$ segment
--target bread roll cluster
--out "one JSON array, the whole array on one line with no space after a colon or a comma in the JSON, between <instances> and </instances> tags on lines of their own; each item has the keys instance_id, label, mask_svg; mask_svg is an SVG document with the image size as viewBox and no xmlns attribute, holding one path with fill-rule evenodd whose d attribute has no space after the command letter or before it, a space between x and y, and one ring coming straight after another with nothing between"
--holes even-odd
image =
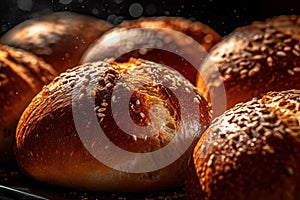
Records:
<instances>
[{"instance_id":1,"label":"bread roll cluster","mask_svg":"<svg viewBox=\"0 0 300 200\"><path fill-rule=\"evenodd\" d=\"M185 185L187 198L192 200L205 199L299 199L299 173L300 87L300 18L296 16L279 16L238 28L223 38L212 29L202 23L174 17L159 17L145 18L124 22L113 28L103 21L68 13L56 13L51 15L31 20L16 27L1 38L1 42L31 52L36 55L2 45L0 51L0 96L5 102L0 108L5 115L1 118L0 153L13 146L14 128L18 122L15 138L14 155L22 171L31 178L50 184L83 190L113 192L140 192L160 190ZM226 112L212 113L216 102L226 106ZM224 88L225 101L214 101L219 95L220 88Z\"/></svg>"},{"instance_id":2,"label":"bread roll cluster","mask_svg":"<svg viewBox=\"0 0 300 200\"><path fill-rule=\"evenodd\" d=\"M42 88L46 84L47 84L60 73L71 67L78 65L80 58L89 45L98 37L111 28L111 25L104 21L90 17L70 12L59 12L27 20L21 23L2 36L0 40L0 97L1 101L0 110L2 114L0 117L0 161L9 160L12 158L12 145L16 127L19 119L22 113L31 100Z\"/></svg>"},{"instance_id":3,"label":"bread roll cluster","mask_svg":"<svg viewBox=\"0 0 300 200\"><path fill-rule=\"evenodd\" d=\"M80 59L82 55L91 43L112 27L110 24L105 21L84 15L70 12L54 12L54 13L30 19L19 24L10 30L3 36L1 37L0 42L7 45L25 50L34 54L44 59L48 64L52 65L55 70L60 73L79 64Z\"/></svg>"}]
</instances>

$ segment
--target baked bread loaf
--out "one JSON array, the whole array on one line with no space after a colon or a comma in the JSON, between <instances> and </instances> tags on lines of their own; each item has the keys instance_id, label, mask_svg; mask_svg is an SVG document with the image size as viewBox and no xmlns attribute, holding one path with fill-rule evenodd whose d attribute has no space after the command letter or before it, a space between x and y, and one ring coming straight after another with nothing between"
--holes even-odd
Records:
<instances>
[{"instance_id":1,"label":"baked bread loaf","mask_svg":"<svg viewBox=\"0 0 300 200\"><path fill-rule=\"evenodd\" d=\"M107 58L114 58L119 62L127 62L130 57L141 58L159 63L164 64L177 70L178 71L194 84L196 83L197 71L203 57L205 57L207 53L221 38L215 31L206 25L199 22L195 22L183 18L175 17L151 17L147 18L142 18L135 20L124 22L117 28L115 28L105 34L96 41L91 46L86 52L83 57L81 63L97 61Z\"/></svg>"},{"instance_id":2,"label":"baked bread loaf","mask_svg":"<svg viewBox=\"0 0 300 200\"><path fill-rule=\"evenodd\" d=\"M4 45L0 45L0 114L0 161L6 160L12 157L12 150L16 127L19 118L31 100L41 89L43 85L49 83L54 77L56 73L52 67L40 59L30 53L10 47Z\"/></svg>"},{"instance_id":3,"label":"baked bread loaf","mask_svg":"<svg viewBox=\"0 0 300 200\"><path fill-rule=\"evenodd\" d=\"M111 28L110 24L102 20L72 12L58 12L27 20L21 23L7 32L1 39L1 43L11 46L23 49L43 58L48 63L52 65L58 72L62 72L71 67L78 65L81 57L84 52L93 41Z\"/></svg>"},{"instance_id":4,"label":"baked bread loaf","mask_svg":"<svg viewBox=\"0 0 300 200\"><path fill-rule=\"evenodd\" d=\"M210 122L211 112L207 103L195 87L181 75L177 72L157 63L148 61L131 59L128 63L118 63L111 60L85 64L62 73L48 85L34 98L23 114L19 122L17 130L15 154L20 168L29 176L37 180L56 185L86 190L114 192L138 192L165 189L184 184L188 160L199 135L205 130Z\"/></svg>"},{"instance_id":5,"label":"baked bread loaf","mask_svg":"<svg viewBox=\"0 0 300 200\"><path fill-rule=\"evenodd\" d=\"M300 18L297 16L278 16L261 22L255 22L250 25L238 28L230 34L222 39L210 52L208 61L213 63L219 69L220 77L223 81L223 84L216 84L215 78L208 72L206 75L212 79L206 83L203 83L202 77L197 82L198 87L207 99L208 93L202 85L206 84L211 94L220 87L225 87L227 98L227 108L233 107L236 103L249 101L254 97L259 98L268 91L278 91L292 89L300 89ZM201 68L206 72L205 68L211 68L211 64L203 62Z\"/></svg>"},{"instance_id":6,"label":"baked bread loaf","mask_svg":"<svg viewBox=\"0 0 300 200\"><path fill-rule=\"evenodd\" d=\"M300 90L289 90L278 92L269 92L260 99L255 98L245 103L241 103L230 109L213 121L211 125L202 136L195 148L193 155L193 161L190 167L190 176L187 181L186 188L188 199L194 200L207 199L258 199L256 200L265 199L299 199L300 195L299 184L300 186L300 136Z\"/></svg>"}]
</instances>

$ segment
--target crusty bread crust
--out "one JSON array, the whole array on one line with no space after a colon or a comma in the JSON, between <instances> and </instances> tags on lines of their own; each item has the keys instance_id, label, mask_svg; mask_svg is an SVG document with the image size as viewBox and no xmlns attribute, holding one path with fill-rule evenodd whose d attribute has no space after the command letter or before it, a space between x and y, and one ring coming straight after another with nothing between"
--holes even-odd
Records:
<instances>
[{"instance_id":1,"label":"crusty bread crust","mask_svg":"<svg viewBox=\"0 0 300 200\"><path fill-rule=\"evenodd\" d=\"M99 191L139 192L164 189L182 185L185 178L188 161L197 138L203 132L210 122L211 115L209 106L197 89L177 72L159 64L147 61L131 59L128 63L117 63L113 61L89 63L67 71L56 78L35 97L22 116L18 125L16 140L15 154L20 167L29 176L41 181L62 186L80 189ZM172 152L166 152L159 157L149 157L153 162L147 164L138 162L139 157L129 157L134 153L141 155L156 153L168 147L176 138L189 139L189 146L180 140L176 143ZM165 166L152 170L151 165L155 166L173 157L173 153L179 156ZM88 103L91 98L92 108ZM119 109L113 105L120 105ZM102 142L108 139L107 143ZM122 149L122 153L117 149ZM141 172L141 168L146 170Z\"/></svg>"},{"instance_id":2,"label":"crusty bread crust","mask_svg":"<svg viewBox=\"0 0 300 200\"><path fill-rule=\"evenodd\" d=\"M82 55L91 43L112 27L108 22L88 16L70 12L55 12L55 13L42 16L24 21L7 32L1 39L1 43L26 50L44 59L48 63L52 65L59 73L64 71L69 68L77 66Z\"/></svg>"},{"instance_id":3,"label":"crusty bread crust","mask_svg":"<svg viewBox=\"0 0 300 200\"><path fill-rule=\"evenodd\" d=\"M16 126L19 118L33 97L41 90L42 86L50 82L57 74L53 68L40 59L30 53L10 47L4 45L0 45L0 100L1 104L0 109L0 161L5 160L12 156L12 149L15 133Z\"/></svg>"},{"instance_id":4,"label":"crusty bread crust","mask_svg":"<svg viewBox=\"0 0 300 200\"><path fill-rule=\"evenodd\" d=\"M146 17L135 20L127 21L120 24L119 26L106 33L94 43L91 46L85 53L82 59L81 63L97 61L113 57L119 62L127 62L132 57L153 61L174 68L195 85L199 66L202 60L202 58L206 56L208 51L221 39L220 35L211 28L204 24L179 17Z\"/></svg>"},{"instance_id":5,"label":"crusty bread crust","mask_svg":"<svg viewBox=\"0 0 300 200\"><path fill-rule=\"evenodd\" d=\"M219 70L225 87L227 98L227 108L233 107L236 103L250 101L254 96L259 98L269 91L276 91L292 89L300 89L300 23L300 18L297 16L277 16L264 21L260 21L254 22L250 25L238 28L213 47L208 58ZM212 79L206 84L211 93L219 87L223 87L223 85L215 84L215 78L208 74ZM200 78L197 83L204 96L209 96L208 91L204 91L203 82Z\"/></svg>"},{"instance_id":6,"label":"crusty bread crust","mask_svg":"<svg viewBox=\"0 0 300 200\"><path fill-rule=\"evenodd\" d=\"M190 175L186 184L187 197L192 200L213 199L255 199L259 200L268 199L299 199L300 195L299 185L300 175L299 171L300 163L300 131L299 127L300 115L300 90L289 90L278 92L269 92L260 99L253 99L245 103L241 103L227 111L215 120L202 136L195 148L193 155L193 161L190 166Z\"/></svg>"}]
</instances>

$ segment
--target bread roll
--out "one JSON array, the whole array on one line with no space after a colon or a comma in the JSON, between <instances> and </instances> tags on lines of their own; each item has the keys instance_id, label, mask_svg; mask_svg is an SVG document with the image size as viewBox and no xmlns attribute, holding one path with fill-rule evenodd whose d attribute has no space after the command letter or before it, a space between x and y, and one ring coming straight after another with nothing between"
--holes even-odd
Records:
<instances>
[{"instance_id":1,"label":"bread roll","mask_svg":"<svg viewBox=\"0 0 300 200\"><path fill-rule=\"evenodd\" d=\"M58 12L27 20L21 23L6 33L1 39L1 43L20 48L33 53L38 56L43 58L48 63L52 65L58 72L62 72L71 67L78 65L81 56L91 43L105 32L111 28L111 25L105 21L76 13L68 12Z\"/></svg>"},{"instance_id":2,"label":"bread roll","mask_svg":"<svg viewBox=\"0 0 300 200\"><path fill-rule=\"evenodd\" d=\"M245 103L240 103L217 118L205 132L196 146L193 155L193 161L190 167L191 172L186 185L187 198L192 200L209 199L255 199L259 200L268 199L299 199L300 195L300 175L299 171L300 167L300 128L299 124L300 120L300 90L289 90L278 92L269 92L260 99L255 98Z\"/></svg>"},{"instance_id":3,"label":"bread roll","mask_svg":"<svg viewBox=\"0 0 300 200\"><path fill-rule=\"evenodd\" d=\"M259 98L268 91L276 91L292 89L300 89L300 18L297 16L278 16L265 21L255 22L250 25L238 28L230 34L222 39L210 52L209 60L218 68L225 87L227 98L227 108L233 107L236 103L248 101L255 97ZM212 77L206 84L212 93L220 87L224 86L221 84L214 84L215 79L209 73L205 75ZM199 88L203 93L205 97L209 94L203 91L203 83L202 78L196 82ZM203 62L201 67L205 68L209 68L212 66Z\"/></svg>"},{"instance_id":4,"label":"bread roll","mask_svg":"<svg viewBox=\"0 0 300 200\"><path fill-rule=\"evenodd\" d=\"M210 108L197 89L193 86L177 72L159 64L148 61L131 59L128 63L118 63L113 61L88 63L67 71L56 78L36 96L23 114L19 122L17 130L15 154L20 167L29 176L37 180L56 185L86 190L113 192L136 192L158 190L182 185L186 176L187 163L196 140L208 125L211 117Z\"/></svg>"},{"instance_id":5,"label":"bread roll","mask_svg":"<svg viewBox=\"0 0 300 200\"><path fill-rule=\"evenodd\" d=\"M105 34L95 42L91 46L86 52L82 59L82 63L101 60L112 57L121 62L126 62L130 57L141 58L170 66L178 71L194 84L196 83L197 70L203 58L215 43L219 41L221 37L214 30L199 22L194 22L183 18L175 17L152 17L150 18L142 18L122 23L119 28L115 28Z\"/></svg>"},{"instance_id":6,"label":"bread roll","mask_svg":"<svg viewBox=\"0 0 300 200\"><path fill-rule=\"evenodd\" d=\"M41 89L43 85L49 83L54 77L56 73L52 67L30 53L3 45L0 45L0 114L0 161L4 161L12 157L12 149L16 126L19 118L31 100Z\"/></svg>"}]
</instances>

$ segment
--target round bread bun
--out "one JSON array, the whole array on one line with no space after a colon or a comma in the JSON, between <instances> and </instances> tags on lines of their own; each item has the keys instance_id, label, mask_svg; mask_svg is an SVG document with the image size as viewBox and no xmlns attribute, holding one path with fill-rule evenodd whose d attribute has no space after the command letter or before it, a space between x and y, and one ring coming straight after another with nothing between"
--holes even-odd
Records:
<instances>
[{"instance_id":1,"label":"round bread bun","mask_svg":"<svg viewBox=\"0 0 300 200\"><path fill-rule=\"evenodd\" d=\"M259 200L268 199L299 199L300 195L300 153L300 90L288 90L279 92L269 92L260 99L255 98L245 103L241 103L230 109L213 121L211 125L202 136L195 148L193 155L193 161L190 167L190 175L186 183L186 191L188 198L192 200L213 199L255 199Z\"/></svg>"},{"instance_id":2,"label":"round bread bun","mask_svg":"<svg viewBox=\"0 0 300 200\"><path fill-rule=\"evenodd\" d=\"M238 28L230 34L222 39L210 52L208 59L210 63L203 62L202 65L204 71L205 67L210 68L212 62L218 68L222 79L225 87L227 98L227 108L233 107L236 103L249 101L254 97L260 97L269 91L278 91L292 89L300 89L300 18L297 16L278 16L261 22L255 22L250 25ZM216 84L213 75L211 80L204 84L201 76L197 81L197 85L207 99L208 93L202 85L205 84L211 93L218 89L222 84Z\"/></svg>"},{"instance_id":3,"label":"round bread bun","mask_svg":"<svg viewBox=\"0 0 300 200\"><path fill-rule=\"evenodd\" d=\"M1 37L1 43L11 46L23 49L43 58L48 63L52 65L58 72L62 72L69 68L78 65L81 57L84 52L93 41L111 28L110 24L102 20L80 14L69 12L56 12L51 14L38 17L27 20L14 27Z\"/></svg>"},{"instance_id":4,"label":"round bread bun","mask_svg":"<svg viewBox=\"0 0 300 200\"><path fill-rule=\"evenodd\" d=\"M118 63L111 60L88 63L66 71L56 78L35 97L22 115L17 128L15 154L20 168L29 176L37 180L51 184L84 190L114 192L138 192L158 190L183 185L186 174L188 161L197 140L210 122L211 116L211 111L206 101L194 86L175 70L170 69L163 65L148 61L131 59L126 63Z\"/></svg>"},{"instance_id":5,"label":"round bread bun","mask_svg":"<svg viewBox=\"0 0 300 200\"><path fill-rule=\"evenodd\" d=\"M0 114L0 161L6 160L12 157L12 150L16 127L19 118L33 97L41 90L42 86L50 82L56 74L54 69L43 61L30 53L0 44Z\"/></svg>"},{"instance_id":6,"label":"round bread bun","mask_svg":"<svg viewBox=\"0 0 300 200\"><path fill-rule=\"evenodd\" d=\"M142 18L135 20L124 22L117 28L115 28L105 34L95 42L91 46L86 52L82 58L81 64L82 63L97 61L113 57L119 62L127 62L130 57L141 58L170 66L178 71L194 84L196 84L197 70L200 63L207 53L221 38L215 31L206 25L199 22L195 22L183 18L175 17L150 17L148 18Z\"/></svg>"}]
</instances>

